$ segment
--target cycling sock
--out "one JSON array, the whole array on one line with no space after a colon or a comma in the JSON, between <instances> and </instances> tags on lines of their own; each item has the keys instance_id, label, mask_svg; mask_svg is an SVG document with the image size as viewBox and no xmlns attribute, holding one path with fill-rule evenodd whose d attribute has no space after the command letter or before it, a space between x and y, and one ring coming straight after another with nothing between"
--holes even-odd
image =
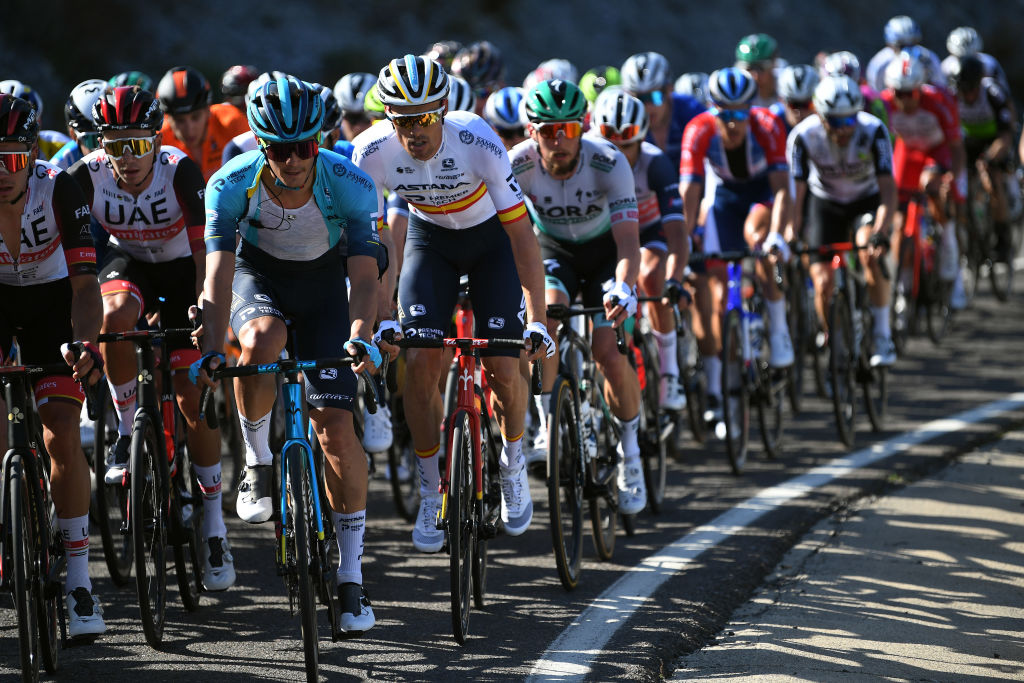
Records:
<instances>
[{"instance_id":1,"label":"cycling sock","mask_svg":"<svg viewBox=\"0 0 1024 683\"><path fill-rule=\"evenodd\" d=\"M341 513L331 510L331 517L335 528L339 553L339 564L336 576L337 584L354 583L362 585L361 561L364 550L364 536L366 513L365 509L350 513Z\"/></svg>"},{"instance_id":2,"label":"cycling sock","mask_svg":"<svg viewBox=\"0 0 1024 683\"><path fill-rule=\"evenodd\" d=\"M627 464L630 464L639 459L640 451L638 442L639 414L633 418L628 420L624 420L616 417L615 419L621 429L621 449Z\"/></svg>"},{"instance_id":3,"label":"cycling sock","mask_svg":"<svg viewBox=\"0 0 1024 683\"><path fill-rule=\"evenodd\" d=\"M89 519L88 514L72 518L58 518L58 523L61 533L66 557L67 571L65 582L65 594L79 587L85 587L91 594L92 586L88 571L89 536L88 531Z\"/></svg>"},{"instance_id":4,"label":"cycling sock","mask_svg":"<svg viewBox=\"0 0 1024 683\"><path fill-rule=\"evenodd\" d=\"M721 386L721 377L722 365L721 360L716 354L715 356L705 357L703 361L707 383L707 391L709 395L713 395L721 398L722 393Z\"/></svg>"},{"instance_id":5,"label":"cycling sock","mask_svg":"<svg viewBox=\"0 0 1024 683\"><path fill-rule=\"evenodd\" d=\"M525 462L522 450L522 442L523 432L520 432L518 436L511 439L502 434L503 449L500 458L500 466L505 469L513 470L517 471Z\"/></svg>"},{"instance_id":6,"label":"cycling sock","mask_svg":"<svg viewBox=\"0 0 1024 683\"><path fill-rule=\"evenodd\" d=\"M548 416L547 413L551 398L551 392L542 392L541 394L534 396L535 405L537 409L538 418L537 425L537 434L547 431L548 424L547 420Z\"/></svg>"},{"instance_id":7,"label":"cycling sock","mask_svg":"<svg viewBox=\"0 0 1024 683\"><path fill-rule=\"evenodd\" d=\"M944 228L941 238L939 265L940 276L941 280L950 281L954 280L959 269L959 246L956 234L956 226L955 221L950 220Z\"/></svg>"},{"instance_id":8,"label":"cycling sock","mask_svg":"<svg viewBox=\"0 0 1024 683\"><path fill-rule=\"evenodd\" d=\"M269 444L269 436L271 415L269 411L265 416L257 420L250 420L239 413L239 418L242 430L242 435L245 447L246 466L269 465L273 463L273 456Z\"/></svg>"},{"instance_id":9,"label":"cycling sock","mask_svg":"<svg viewBox=\"0 0 1024 683\"><path fill-rule=\"evenodd\" d=\"M672 375L677 377L679 373L677 354L677 335L674 330L665 333L656 331L653 332L658 345L660 370L662 376Z\"/></svg>"},{"instance_id":10,"label":"cycling sock","mask_svg":"<svg viewBox=\"0 0 1024 683\"><path fill-rule=\"evenodd\" d=\"M136 408L137 382L134 378L123 384L116 385L111 382L108 375L108 382L118 417L118 434L122 436L131 436L133 418Z\"/></svg>"},{"instance_id":11,"label":"cycling sock","mask_svg":"<svg viewBox=\"0 0 1024 683\"><path fill-rule=\"evenodd\" d=\"M765 300L765 304L769 315L769 323L772 330L788 331L788 324L786 314L786 302L784 298L780 298L777 300Z\"/></svg>"},{"instance_id":12,"label":"cycling sock","mask_svg":"<svg viewBox=\"0 0 1024 683\"><path fill-rule=\"evenodd\" d=\"M226 529L221 509L222 499L221 463L211 466L205 466L193 465L203 498L203 509L204 513L202 535L204 540L214 537L226 538Z\"/></svg>"},{"instance_id":13,"label":"cycling sock","mask_svg":"<svg viewBox=\"0 0 1024 683\"><path fill-rule=\"evenodd\" d=\"M432 448L425 451L416 450L414 451L417 457L417 468L420 480L420 491L421 495L432 495L438 493L440 480L439 467L438 463L439 459L438 455L440 448L440 443Z\"/></svg>"},{"instance_id":14,"label":"cycling sock","mask_svg":"<svg viewBox=\"0 0 1024 683\"><path fill-rule=\"evenodd\" d=\"M887 337L891 336L890 321L890 309L888 305L882 306L871 306L870 310L872 315L874 326L874 335Z\"/></svg>"}]
</instances>

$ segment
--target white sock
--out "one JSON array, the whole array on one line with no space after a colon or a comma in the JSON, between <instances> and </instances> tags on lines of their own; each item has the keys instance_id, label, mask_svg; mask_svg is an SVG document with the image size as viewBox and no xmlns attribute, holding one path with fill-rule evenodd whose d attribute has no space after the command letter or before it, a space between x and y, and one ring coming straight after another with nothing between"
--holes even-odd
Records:
<instances>
[{"instance_id":1,"label":"white sock","mask_svg":"<svg viewBox=\"0 0 1024 683\"><path fill-rule=\"evenodd\" d=\"M708 394L721 398L722 393L721 386L722 361L716 354L715 356L705 357L703 361L707 383L707 388Z\"/></svg>"},{"instance_id":2,"label":"white sock","mask_svg":"<svg viewBox=\"0 0 1024 683\"><path fill-rule=\"evenodd\" d=\"M239 418L242 430L242 435L245 447L246 466L267 465L273 464L273 456L269 444L269 436L271 415L269 411L265 416L257 420L250 420L239 413Z\"/></svg>"},{"instance_id":3,"label":"white sock","mask_svg":"<svg viewBox=\"0 0 1024 683\"><path fill-rule=\"evenodd\" d=\"M877 307L872 305L870 308L874 324L874 335L887 337L891 335L890 326L890 310L888 305Z\"/></svg>"},{"instance_id":4,"label":"white sock","mask_svg":"<svg viewBox=\"0 0 1024 683\"><path fill-rule=\"evenodd\" d=\"M677 354L677 335L675 331L665 333L654 331L654 335L659 349L659 359L661 375L664 376L672 375L678 377L679 373Z\"/></svg>"},{"instance_id":5,"label":"white sock","mask_svg":"<svg viewBox=\"0 0 1024 683\"><path fill-rule=\"evenodd\" d=\"M438 454L441 446L439 445L426 453L415 451L417 458L417 468L420 480L420 490L421 496L438 494L440 481L439 466L439 459Z\"/></svg>"},{"instance_id":6,"label":"white sock","mask_svg":"<svg viewBox=\"0 0 1024 683\"><path fill-rule=\"evenodd\" d=\"M137 380L134 378L124 384L114 385L108 378L108 382L118 417L118 434L124 436L131 436L134 413L136 409L137 387Z\"/></svg>"},{"instance_id":7,"label":"white sock","mask_svg":"<svg viewBox=\"0 0 1024 683\"><path fill-rule=\"evenodd\" d=\"M203 540L214 537L226 538L226 529L223 519L222 506L221 463L207 467L193 465L202 494L204 515L202 532Z\"/></svg>"},{"instance_id":8,"label":"white sock","mask_svg":"<svg viewBox=\"0 0 1024 683\"><path fill-rule=\"evenodd\" d=\"M500 466L504 469L518 471L525 463L525 459L522 452L522 440L523 432L512 440L502 434L503 449L499 460Z\"/></svg>"},{"instance_id":9,"label":"white sock","mask_svg":"<svg viewBox=\"0 0 1024 683\"><path fill-rule=\"evenodd\" d=\"M639 414L629 420L623 420L619 418L615 418L621 429L621 447L625 462L630 465L634 464L639 460L640 452L638 441L639 418Z\"/></svg>"},{"instance_id":10,"label":"white sock","mask_svg":"<svg viewBox=\"0 0 1024 683\"><path fill-rule=\"evenodd\" d=\"M551 396L551 392L543 392L533 397L536 405L537 411L539 417L537 425L537 429L538 433L547 430L547 412L550 405Z\"/></svg>"},{"instance_id":11,"label":"white sock","mask_svg":"<svg viewBox=\"0 0 1024 683\"><path fill-rule=\"evenodd\" d=\"M58 525L62 535L67 564L67 570L65 582L65 594L71 592L77 588L84 587L91 593L92 587L88 571L89 538L88 531L89 520L87 515L73 518L58 518Z\"/></svg>"},{"instance_id":12,"label":"white sock","mask_svg":"<svg viewBox=\"0 0 1024 683\"><path fill-rule=\"evenodd\" d=\"M786 302L784 297L774 301L770 300L765 300L766 307L769 315L770 323L770 328L780 333L784 330L788 332L788 325L786 317Z\"/></svg>"},{"instance_id":13,"label":"white sock","mask_svg":"<svg viewBox=\"0 0 1024 683\"><path fill-rule=\"evenodd\" d=\"M339 553L339 565L336 576L338 584L347 583L362 584L361 561L364 549L364 537L366 514L366 509L351 513L341 513L331 510L331 517L335 528Z\"/></svg>"}]
</instances>

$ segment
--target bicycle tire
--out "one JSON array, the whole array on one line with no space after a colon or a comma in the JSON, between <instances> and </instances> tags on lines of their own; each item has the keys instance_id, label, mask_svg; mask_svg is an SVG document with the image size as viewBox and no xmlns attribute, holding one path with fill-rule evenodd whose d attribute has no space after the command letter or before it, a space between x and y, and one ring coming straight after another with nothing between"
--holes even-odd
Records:
<instances>
[{"instance_id":1,"label":"bicycle tire","mask_svg":"<svg viewBox=\"0 0 1024 683\"><path fill-rule=\"evenodd\" d=\"M724 443L731 470L735 476L741 475L746 464L749 450L750 412L750 396L742 350L740 310L728 311L723 322L722 343L722 380L723 394L722 407L725 430ZM738 414L733 414L733 410L738 410Z\"/></svg>"},{"instance_id":2,"label":"bicycle tire","mask_svg":"<svg viewBox=\"0 0 1024 683\"><path fill-rule=\"evenodd\" d=\"M707 436L707 428L704 418L704 414L707 408L707 384L695 338L691 333L677 339L677 354L680 371L680 377L686 398L686 407L687 421L694 440L699 444L703 444ZM681 439L681 434L676 434L677 444ZM687 330L691 329L687 323ZM681 452L681 448L676 449Z\"/></svg>"},{"instance_id":3,"label":"bicycle tire","mask_svg":"<svg viewBox=\"0 0 1024 683\"><path fill-rule=\"evenodd\" d=\"M667 483L667 443L661 438L660 381L658 349L652 335L641 333L638 338L641 358L644 365L645 380L641 395L641 417L638 434L643 474L647 493L648 510L655 514L661 512L664 502Z\"/></svg>"},{"instance_id":4,"label":"bicycle tire","mask_svg":"<svg viewBox=\"0 0 1024 683\"><path fill-rule=\"evenodd\" d=\"M418 511L420 497L418 473L415 454L407 424L403 421L397 420L393 424L393 435L392 444L388 451L388 472L393 501L398 515L407 522L415 521ZM392 415L404 415L404 406L401 397L393 399Z\"/></svg>"},{"instance_id":5,"label":"bicycle tire","mask_svg":"<svg viewBox=\"0 0 1024 683\"><path fill-rule=\"evenodd\" d=\"M94 503L93 507L100 533L105 563L112 581L118 586L127 585L131 580L134 561L132 539L127 533L126 516L130 488L121 483L109 485L105 483L107 444L117 437L116 419L106 381L100 381L98 385L97 407L99 414L94 425L93 460Z\"/></svg>"},{"instance_id":6,"label":"bicycle tire","mask_svg":"<svg viewBox=\"0 0 1024 683\"><path fill-rule=\"evenodd\" d=\"M897 263L896 273L893 282L893 290L891 310L891 335L898 355L904 355L909 337L913 329L917 311L917 305L913 298L911 280L913 271L912 260L913 256L911 238L904 237L900 246L900 253Z\"/></svg>"},{"instance_id":7,"label":"bicycle tire","mask_svg":"<svg viewBox=\"0 0 1024 683\"><path fill-rule=\"evenodd\" d=\"M310 512L309 537L315 541L310 545L315 554L312 559L311 570L317 579L316 588L320 602L328 611L328 620L334 634L340 630L340 607L337 597L337 574L335 568L339 566L340 554L337 544L337 535L327 495L324 465L325 455L317 438L312 441L314 469L319 495L320 521L324 534L323 540L319 540L315 516L311 513L314 509L310 501Z\"/></svg>"},{"instance_id":8,"label":"bicycle tire","mask_svg":"<svg viewBox=\"0 0 1024 683\"><path fill-rule=\"evenodd\" d=\"M855 436L855 423L856 411L854 398L855 392L855 359L853 355L854 335L847 296L844 291L836 290L829 306L829 372L832 382L832 402L837 431L841 441L848 449L853 447Z\"/></svg>"},{"instance_id":9,"label":"bicycle tire","mask_svg":"<svg viewBox=\"0 0 1024 683\"><path fill-rule=\"evenodd\" d=\"M572 590L578 585L582 568L584 474L580 449L579 421L571 382L565 376L560 376L552 390L548 424L549 434L548 444L547 483L551 537L557 572L565 590Z\"/></svg>"},{"instance_id":10,"label":"bicycle tire","mask_svg":"<svg viewBox=\"0 0 1024 683\"><path fill-rule=\"evenodd\" d=\"M58 670L61 632L61 617L64 597L63 584L60 572L64 558L63 537L58 527L56 513L47 488L43 488L43 480L48 481L48 475L36 471L31 480L40 482L39 487L34 487L34 495L39 531L38 537L43 543L38 549L39 575L39 593L37 622L39 626L40 648L43 669L52 675ZM36 466L49 469L50 457L46 451L41 424L36 421L35 428Z\"/></svg>"},{"instance_id":11,"label":"bicycle tire","mask_svg":"<svg viewBox=\"0 0 1024 683\"><path fill-rule=\"evenodd\" d=\"M925 308L928 335L935 346L941 345L942 341L948 330L952 314L951 301L953 282L942 281L938 276L937 272L921 273L922 287L927 287L927 302Z\"/></svg>"},{"instance_id":12,"label":"bicycle tire","mask_svg":"<svg viewBox=\"0 0 1024 683\"><path fill-rule=\"evenodd\" d=\"M783 452L785 426L784 405L787 400L795 366L788 368L771 368L767 360L770 356L770 335L766 329L762 342L762 351L755 361L757 376L756 398L752 398L757 407L759 428L766 457L770 459L776 459L782 456ZM770 323L769 317L761 310L762 318Z\"/></svg>"},{"instance_id":13,"label":"bicycle tire","mask_svg":"<svg viewBox=\"0 0 1024 683\"><path fill-rule=\"evenodd\" d=\"M6 527L10 529L11 550L10 557L13 567L11 586L18 627L19 661L23 681L38 681L40 660L39 653L40 639L38 622L39 606L38 581L35 577L36 536L33 521L35 519L25 464L20 457L11 459L6 498L8 505Z\"/></svg>"},{"instance_id":14,"label":"bicycle tire","mask_svg":"<svg viewBox=\"0 0 1024 683\"><path fill-rule=\"evenodd\" d=\"M591 406L597 416L598 424L594 427L599 435L597 456L587 463L590 488L589 501L592 532L596 554L601 561L610 561L614 552L618 513L617 459L616 452L617 438L611 422L601 410L604 405L603 398L595 387L603 386L604 380L597 374L591 387Z\"/></svg>"},{"instance_id":15,"label":"bicycle tire","mask_svg":"<svg viewBox=\"0 0 1024 683\"><path fill-rule=\"evenodd\" d=\"M197 610L200 606L202 586L202 562L199 552L199 544L202 537L203 497L193 470L188 450L181 444L175 456L178 460L175 474L170 483L171 501L170 525L174 542L173 551L178 589L184 608L190 612ZM178 445L185 430L179 413L179 423L174 442Z\"/></svg>"},{"instance_id":16,"label":"bicycle tire","mask_svg":"<svg viewBox=\"0 0 1024 683\"><path fill-rule=\"evenodd\" d=\"M472 589L475 608L481 609L485 607L486 584L488 564L488 534L483 533L485 529L495 532L495 525L500 514L501 491L498 476L499 459L502 446L493 433L487 415L481 415L481 432L482 498L474 507L477 517L477 532L472 555ZM478 394L482 394L480 387L476 387Z\"/></svg>"},{"instance_id":17,"label":"bicycle tire","mask_svg":"<svg viewBox=\"0 0 1024 683\"><path fill-rule=\"evenodd\" d=\"M168 490L167 463L159 444L154 422L147 412L140 412L135 419L132 432L130 491L130 513L137 593L143 630L147 641L153 648L160 649L167 603L166 596L168 525L167 512ZM159 437L163 438L162 430Z\"/></svg>"},{"instance_id":18,"label":"bicycle tire","mask_svg":"<svg viewBox=\"0 0 1024 683\"><path fill-rule=\"evenodd\" d=\"M288 523L292 528L293 550L293 565L288 568L293 573L297 586L300 623L307 681L318 681L318 668L319 646L314 589L311 573L311 553L309 529L311 511L309 507L310 487L308 481L308 469L306 465L306 455L301 447L293 444L285 452L290 490L289 501L290 519Z\"/></svg>"},{"instance_id":19,"label":"bicycle tire","mask_svg":"<svg viewBox=\"0 0 1024 683\"><path fill-rule=\"evenodd\" d=\"M468 636L472 578L471 559L477 531L473 522L473 481L472 434L468 414L463 410L459 410L451 417L452 445L450 473L451 477L447 508L447 523L450 564L451 613L454 638L460 644L464 644Z\"/></svg>"}]
</instances>

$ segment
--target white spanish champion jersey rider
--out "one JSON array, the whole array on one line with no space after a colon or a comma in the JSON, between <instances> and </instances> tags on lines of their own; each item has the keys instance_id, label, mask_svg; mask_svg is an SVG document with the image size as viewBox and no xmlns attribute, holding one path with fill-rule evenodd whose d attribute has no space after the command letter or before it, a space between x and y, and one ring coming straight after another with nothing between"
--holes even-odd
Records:
<instances>
[{"instance_id":1,"label":"white spanish champion jersey rider","mask_svg":"<svg viewBox=\"0 0 1024 683\"><path fill-rule=\"evenodd\" d=\"M879 193L877 175L893 175L892 150L887 130L881 120L867 112L858 112L855 132L849 144L843 149L831 142L819 116L810 116L799 123L789 134L787 148L787 159L794 179L808 182L808 189L817 197L845 204Z\"/></svg>"},{"instance_id":2,"label":"white spanish champion jersey rider","mask_svg":"<svg viewBox=\"0 0 1024 683\"><path fill-rule=\"evenodd\" d=\"M484 119L470 112L456 111L447 113L443 122L443 137L438 151L430 160L422 161L412 158L403 147L393 127L384 123L373 126L359 135L354 141L353 162L374 180L379 195L385 187L408 202L410 214L435 225L454 230L469 228L481 224L496 214L503 224L511 223L524 215L526 211L519 186L510 171L505 150L497 135Z\"/></svg>"}]
</instances>

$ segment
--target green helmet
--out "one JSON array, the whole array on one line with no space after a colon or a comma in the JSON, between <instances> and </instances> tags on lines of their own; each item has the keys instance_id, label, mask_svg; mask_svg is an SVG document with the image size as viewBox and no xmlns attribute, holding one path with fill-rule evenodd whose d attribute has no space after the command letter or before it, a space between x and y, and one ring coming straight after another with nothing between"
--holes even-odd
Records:
<instances>
[{"instance_id":1,"label":"green helmet","mask_svg":"<svg viewBox=\"0 0 1024 683\"><path fill-rule=\"evenodd\" d=\"M378 97L376 87L371 87L365 93L363 106L366 113L369 117L383 118L385 114L385 107Z\"/></svg>"},{"instance_id":2,"label":"green helmet","mask_svg":"<svg viewBox=\"0 0 1024 683\"><path fill-rule=\"evenodd\" d=\"M525 97L525 108L528 120L534 123L580 120L584 117L587 107L587 101L576 85L568 81L557 79L543 81L532 88Z\"/></svg>"},{"instance_id":3,"label":"green helmet","mask_svg":"<svg viewBox=\"0 0 1024 683\"><path fill-rule=\"evenodd\" d=\"M113 87L126 86L139 86L141 89L153 92L153 83L151 78L146 74L137 70L132 70L120 73L112 77L108 80L108 84Z\"/></svg>"},{"instance_id":4,"label":"green helmet","mask_svg":"<svg viewBox=\"0 0 1024 683\"><path fill-rule=\"evenodd\" d=\"M588 102L593 103L604 89L609 86L621 84L620 72L616 67L610 66L598 66L584 73L579 82L579 89L584 95Z\"/></svg>"},{"instance_id":5,"label":"green helmet","mask_svg":"<svg viewBox=\"0 0 1024 683\"><path fill-rule=\"evenodd\" d=\"M778 46L776 40L764 33L746 35L738 44L735 53L737 64L751 64L773 60L777 55Z\"/></svg>"}]
</instances>

